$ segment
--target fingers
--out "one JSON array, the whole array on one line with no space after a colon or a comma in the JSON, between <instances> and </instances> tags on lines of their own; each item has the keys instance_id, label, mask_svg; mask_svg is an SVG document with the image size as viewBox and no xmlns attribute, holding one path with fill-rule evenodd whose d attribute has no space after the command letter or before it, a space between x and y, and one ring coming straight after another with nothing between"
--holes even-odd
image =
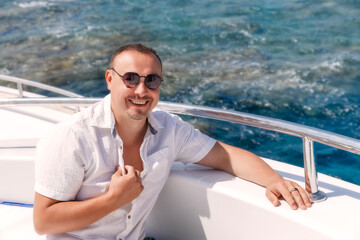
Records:
<instances>
[{"instance_id":1,"label":"fingers","mask_svg":"<svg viewBox=\"0 0 360 240\"><path fill-rule=\"evenodd\" d=\"M135 173L135 168L133 166L129 165L125 165L124 167L126 174L130 174L131 175Z\"/></svg>"},{"instance_id":2,"label":"fingers","mask_svg":"<svg viewBox=\"0 0 360 240\"><path fill-rule=\"evenodd\" d=\"M282 195L291 208L295 210L299 208L303 210L305 210L307 207L304 202L306 198L307 199L308 198L304 192L305 190L301 187L295 183L294 184L293 182L288 184L287 188L282 189ZM305 196L305 199L303 199L303 196Z\"/></svg>"},{"instance_id":3,"label":"fingers","mask_svg":"<svg viewBox=\"0 0 360 240\"><path fill-rule=\"evenodd\" d=\"M114 208L116 209L127 204L132 201L139 196L144 189L140 176L140 172L131 166L125 165L123 171L119 166L116 171L113 175L112 175L107 194L111 200L114 204ZM124 175L120 174L124 171Z\"/></svg>"},{"instance_id":4,"label":"fingers","mask_svg":"<svg viewBox=\"0 0 360 240\"><path fill-rule=\"evenodd\" d=\"M297 209L299 207L304 210L305 209L306 209L304 202L299 193L300 190L298 188L294 187L288 190L289 191L288 198L290 199L289 203L293 209ZM290 203L291 201L291 205Z\"/></svg>"},{"instance_id":5,"label":"fingers","mask_svg":"<svg viewBox=\"0 0 360 240\"><path fill-rule=\"evenodd\" d=\"M120 166L118 166L117 165L116 170L114 174L115 175L122 176L122 171Z\"/></svg>"},{"instance_id":6,"label":"fingers","mask_svg":"<svg viewBox=\"0 0 360 240\"><path fill-rule=\"evenodd\" d=\"M304 189L295 183L295 187L293 187L290 191L291 196L294 198L297 204L301 209L305 209L309 207L311 207L311 195Z\"/></svg>"},{"instance_id":7,"label":"fingers","mask_svg":"<svg viewBox=\"0 0 360 240\"><path fill-rule=\"evenodd\" d=\"M128 173L125 175L129 176L129 177L134 179L134 183L135 182L140 184L140 191L141 189L140 193L144 188L144 185L143 187L141 179L140 173L141 175L140 171L136 170L133 166L129 165L125 165L125 171Z\"/></svg>"},{"instance_id":8,"label":"fingers","mask_svg":"<svg viewBox=\"0 0 360 240\"><path fill-rule=\"evenodd\" d=\"M295 210L299 208L304 210L311 206L311 197L309 193L303 188L294 182L286 180L283 181L272 185L267 188L266 195L270 202L271 201L274 206L278 206L280 204L279 200L281 196L287 203L288 203L291 208Z\"/></svg>"},{"instance_id":9,"label":"fingers","mask_svg":"<svg viewBox=\"0 0 360 240\"><path fill-rule=\"evenodd\" d=\"M267 188L266 195L267 197L270 202L276 207L280 205L280 202L278 196L277 196L272 192L268 189Z\"/></svg>"},{"instance_id":10,"label":"fingers","mask_svg":"<svg viewBox=\"0 0 360 240\"><path fill-rule=\"evenodd\" d=\"M134 177L136 180L141 181L140 172L141 171L136 170L133 166L129 165L125 165L126 176L127 174L130 177Z\"/></svg>"}]
</instances>

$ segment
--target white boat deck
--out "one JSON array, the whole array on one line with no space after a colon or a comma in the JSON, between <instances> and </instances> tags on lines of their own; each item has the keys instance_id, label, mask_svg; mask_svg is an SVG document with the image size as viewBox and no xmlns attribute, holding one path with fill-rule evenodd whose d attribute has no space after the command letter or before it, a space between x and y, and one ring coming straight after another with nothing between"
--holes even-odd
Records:
<instances>
[{"instance_id":1,"label":"white boat deck","mask_svg":"<svg viewBox=\"0 0 360 240\"><path fill-rule=\"evenodd\" d=\"M148 224L154 223L154 236L166 236L158 239L169 239L169 236L183 236L183 239L273 239L320 239L360 239L360 187L319 173L319 184L320 190L324 191L328 197L326 201L314 204L310 209L293 211L284 201L280 207L275 208L266 198L264 188L222 172L194 165L185 167L181 164L177 164L172 168L172 173L154 209L153 213ZM266 160L272 167L284 177L296 181L303 186L303 169L271 160ZM195 237L190 229L206 228ZM186 204L182 202L194 201L196 199L195 203L191 202ZM183 186L179 190L176 186ZM175 202L168 206L171 201ZM188 237L187 231L191 232Z\"/></svg>"},{"instance_id":2,"label":"white boat deck","mask_svg":"<svg viewBox=\"0 0 360 240\"><path fill-rule=\"evenodd\" d=\"M29 239L34 240L41 239L45 239L45 237L39 235L34 231L32 223L32 208L24 207L9 206L0 204L0 239L7 240L12 240Z\"/></svg>"},{"instance_id":3,"label":"white boat deck","mask_svg":"<svg viewBox=\"0 0 360 240\"><path fill-rule=\"evenodd\" d=\"M319 188L329 196L326 201L315 204L311 209L294 211L285 203L276 208L266 199L264 188L237 178L225 173L195 165L174 164L170 177L149 219L147 227L149 234L158 240L167 239L266 239L342 239L356 240L360 239L360 187L319 173ZM0 107L0 183L0 202L10 202L33 203L33 198L35 149L38 139L51 129L56 122L69 118L69 114L65 112L60 112L53 108L33 107ZM32 208L11 206L0 204L0 239L42 239L34 231L32 227ZM298 182L303 185L304 178L303 169L271 160L266 160L271 166L283 176Z\"/></svg>"},{"instance_id":4,"label":"white boat deck","mask_svg":"<svg viewBox=\"0 0 360 240\"><path fill-rule=\"evenodd\" d=\"M310 209L293 211L284 201L280 207L273 207L266 198L264 188L222 172L195 165L185 166L181 164L174 164L171 175L154 208L149 218L147 229L148 234L158 240L165 239L263 239L269 237L279 239L349 239L353 240L360 239L360 187L320 174L320 189L328 195L328 200L315 204ZM0 218L0 239L42 239L34 231L32 227L32 208L9 206L0 204L0 216L11 216L4 218ZM267 160L269 164L285 177L301 183L302 178L302 169L297 167L282 164L275 161ZM30 186L33 185L33 179L27 179L23 178L22 182ZM8 183L11 190L15 189L12 183ZM30 173L26 177L32 177Z\"/></svg>"},{"instance_id":5,"label":"white boat deck","mask_svg":"<svg viewBox=\"0 0 360 240\"><path fill-rule=\"evenodd\" d=\"M28 204L33 203L35 149L38 140L52 128L57 121L64 120L70 116L68 113L56 111L55 109L38 107L26 107L12 106L10 107L0 107L0 183L0 202L18 202ZM32 207L27 207L13 206L5 204L0 204L0 239L9 240L16 239L44 239L44 237L39 235L34 231L32 221ZM12 91L7 88L0 87L0 97L13 97L16 91ZM30 96L35 96L31 93Z\"/></svg>"}]
</instances>

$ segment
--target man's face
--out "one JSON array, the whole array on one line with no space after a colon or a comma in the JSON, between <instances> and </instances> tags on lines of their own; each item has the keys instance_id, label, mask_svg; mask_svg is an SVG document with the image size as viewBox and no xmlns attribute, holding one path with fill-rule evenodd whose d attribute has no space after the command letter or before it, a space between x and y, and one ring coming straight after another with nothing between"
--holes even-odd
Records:
<instances>
[{"instance_id":1,"label":"man's face","mask_svg":"<svg viewBox=\"0 0 360 240\"><path fill-rule=\"evenodd\" d=\"M140 83L135 87L129 88L125 86L121 77L116 74L113 70L107 70L106 77L107 84L111 94L111 105L116 121L139 120L144 120L158 103L160 92L160 87L154 90L149 89L145 86L143 77L140 79ZM161 65L158 59L153 55L147 55L133 51L125 51L117 56L114 61L113 67L121 76L128 72L132 72L137 73L141 76L147 76L149 74L156 74L162 77Z\"/></svg>"}]
</instances>

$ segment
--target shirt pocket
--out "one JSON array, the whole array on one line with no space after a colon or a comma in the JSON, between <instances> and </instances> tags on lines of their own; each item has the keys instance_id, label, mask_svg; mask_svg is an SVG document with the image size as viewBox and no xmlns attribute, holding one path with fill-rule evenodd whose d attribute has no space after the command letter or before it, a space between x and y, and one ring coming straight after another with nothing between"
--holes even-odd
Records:
<instances>
[{"instance_id":1,"label":"shirt pocket","mask_svg":"<svg viewBox=\"0 0 360 240\"><path fill-rule=\"evenodd\" d=\"M154 182L158 182L162 180L166 180L170 170L172 162L169 157L169 149L167 146L159 150L148 156L146 161L147 167L147 173L145 177L146 181Z\"/></svg>"}]
</instances>

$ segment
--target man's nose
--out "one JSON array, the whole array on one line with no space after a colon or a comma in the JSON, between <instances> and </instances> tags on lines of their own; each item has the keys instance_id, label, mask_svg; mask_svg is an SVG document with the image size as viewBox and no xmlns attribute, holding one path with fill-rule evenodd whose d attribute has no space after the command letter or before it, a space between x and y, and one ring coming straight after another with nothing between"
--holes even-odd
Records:
<instances>
[{"instance_id":1,"label":"man's nose","mask_svg":"<svg viewBox=\"0 0 360 240\"><path fill-rule=\"evenodd\" d=\"M146 78L142 77L141 76L139 84L136 86L134 92L140 95L142 95L146 94L148 90L145 84L145 79Z\"/></svg>"}]
</instances>

